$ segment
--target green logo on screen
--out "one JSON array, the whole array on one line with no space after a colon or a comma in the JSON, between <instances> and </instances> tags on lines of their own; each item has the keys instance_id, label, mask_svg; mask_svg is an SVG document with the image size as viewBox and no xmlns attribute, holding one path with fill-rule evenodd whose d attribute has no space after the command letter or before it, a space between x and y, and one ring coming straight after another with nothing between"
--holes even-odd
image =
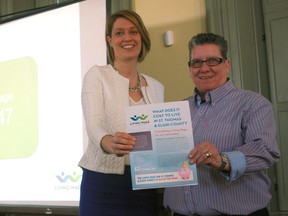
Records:
<instances>
[{"instance_id":1,"label":"green logo on screen","mask_svg":"<svg viewBox=\"0 0 288 216\"><path fill-rule=\"evenodd\" d=\"M29 57L25 57L3 62L0 62L0 159L29 157L35 152L38 142L38 106L37 67L35 61Z\"/></svg>"}]
</instances>

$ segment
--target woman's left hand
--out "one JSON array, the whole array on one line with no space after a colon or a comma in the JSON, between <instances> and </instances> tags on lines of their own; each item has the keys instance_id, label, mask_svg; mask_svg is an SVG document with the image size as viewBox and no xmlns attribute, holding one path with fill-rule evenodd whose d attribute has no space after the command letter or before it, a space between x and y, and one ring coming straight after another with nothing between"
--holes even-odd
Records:
<instances>
[{"instance_id":1,"label":"woman's left hand","mask_svg":"<svg viewBox=\"0 0 288 216\"><path fill-rule=\"evenodd\" d=\"M219 152L215 145L209 142L204 142L200 144L199 144L190 152L188 156L191 164L197 164L197 166L204 164L211 166L216 169L219 169L221 165L222 162L220 153Z\"/></svg>"}]
</instances>

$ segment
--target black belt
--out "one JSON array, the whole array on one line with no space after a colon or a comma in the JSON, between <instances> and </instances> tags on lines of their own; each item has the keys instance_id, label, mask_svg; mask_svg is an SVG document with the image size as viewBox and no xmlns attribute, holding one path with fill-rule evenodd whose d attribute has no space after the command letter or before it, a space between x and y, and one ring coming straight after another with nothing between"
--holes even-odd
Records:
<instances>
[{"instance_id":1,"label":"black belt","mask_svg":"<svg viewBox=\"0 0 288 216\"><path fill-rule=\"evenodd\" d=\"M173 216L187 216L185 215L180 214L176 213L173 213ZM191 215L194 216L199 216L201 215L195 214Z\"/></svg>"},{"instance_id":2,"label":"black belt","mask_svg":"<svg viewBox=\"0 0 288 216\"><path fill-rule=\"evenodd\" d=\"M263 208L263 209L258 210L248 215L249 216L269 216L269 212L267 208ZM177 214L179 213L174 213L173 216L186 216L188 215ZM226 214L220 214L222 215L218 215L221 216L230 216ZM202 215L194 214L192 215L195 216L200 216ZM236 216L245 216L243 215L233 215Z\"/></svg>"}]
</instances>

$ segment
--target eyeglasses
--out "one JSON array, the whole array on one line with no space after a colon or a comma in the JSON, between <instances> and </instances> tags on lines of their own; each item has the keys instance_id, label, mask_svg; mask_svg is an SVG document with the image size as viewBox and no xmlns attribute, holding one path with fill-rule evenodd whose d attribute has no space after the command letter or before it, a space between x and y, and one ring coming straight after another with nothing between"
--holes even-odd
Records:
<instances>
[{"instance_id":1,"label":"eyeglasses","mask_svg":"<svg viewBox=\"0 0 288 216\"><path fill-rule=\"evenodd\" d=\"M205 60L195 59L191 60L188 62L188 66L194 68L200 68L203 64L205 61L208 66L216 66L226 61L224 60L226 59L220 58L209 58Z\"/></svg>"}]
</instances>

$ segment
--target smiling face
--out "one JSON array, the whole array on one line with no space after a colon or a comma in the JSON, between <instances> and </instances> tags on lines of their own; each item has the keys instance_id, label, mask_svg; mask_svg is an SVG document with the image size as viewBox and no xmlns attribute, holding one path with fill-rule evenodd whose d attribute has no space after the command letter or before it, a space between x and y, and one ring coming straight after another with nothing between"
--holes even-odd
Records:
<instances>
[{"instance_id":1,"label":"smiling face","mask_svg":"<svg viewBox=\"0 0 288 216\"><path fill-rule=\"evenodd\" d=\"M124 18L118 18L114 23L113 25L111 37L108 36L108 40L110 44L110 45L113 49L115 58L115 61L138 61L138 57L140 53L142 44L141 36L137 28L133 23L128 20Z\"/></svg>"},{"instance_id":2,"label":"smiling face","mask_svg":"<svg viewBox=\"0 0 288 216\"><path fill-rule=\"evenodd\" d=\"M225 61L215 66L209 66L204 62L200 68L195 68L189 67L190 76L199 92L204 93L209 92L223 85L227 80L228 75L230 67L230 60L225 60ZM209 58L222 58L220 50L218 45L212 44L205 44L203 45L197 45L192 49L191 54L191 60L197 59L200 60L205 60Z\"/></svg>"}]
</instances>

